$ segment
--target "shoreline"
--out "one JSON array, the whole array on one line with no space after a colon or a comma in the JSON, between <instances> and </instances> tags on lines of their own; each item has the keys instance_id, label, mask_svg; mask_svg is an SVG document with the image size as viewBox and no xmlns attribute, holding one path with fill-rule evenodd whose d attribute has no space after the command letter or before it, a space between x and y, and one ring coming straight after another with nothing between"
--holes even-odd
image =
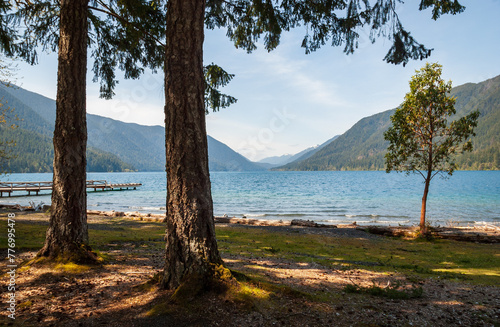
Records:
<instances>
[{"instance_id":1,"label":"shoreline","mask_svg":"<svg viewBox=\"0 0 500 327\"><path fill-rule=\"evenodd\" d=\"M244 215L240 217L224 215L220 216L214 215L215 223L229 223L255 225L286 226L293 225L293 221L302 222L307 222L307 226L312 227L334 227L338 226L347 227L351 226L354 227L368 226L387 227L412 228L418 226L418 223L410 224L392 223L379 222L375 221L369 222L362 221L362 222L353 221L352 223L324 223L324 221L313 221L315 220L297 218L291 219L264 219L252 217L247 217ZM161 221L165 218L165 214L135 211L98 210L87 209L87 214L92 215L112 217L127 217L135 220L156 221ZM466 222L454 221L446 222L446 226L437 225L432 228L443 228L448 227L453 228L476 229L485 229L500 230L500 222L482 221ZM9 209L19 211L31 211L46 212L50 209L50 205L46 205L40 204L34 208L30 206L22 206L19 204L0 204L0 209ZM429 223L432 225L432 221Z\"/></svg>"},{"instance_id":2,"label":"shoreline","mask_svg":"<svg viewBox=\"0 0 500 327\"><path fill-rule=\"evenodd\" d=\"M306 230L310 233L328 233L328 231L355 230L377 235L388 237L393 237L414 238L418 236L418 226L363 225L359 225L355 222L350 224L323 224L310 220L299 219L287 220L269 220L249 218L240 218L224 216L223 217L215 216L214 221L216 225L232 225L246 227L274 228L277 232L290 229L298 230L302 229ZM436 226L431 226L431 233L433 237L446 239L452 239L460 241L486 243L500 243L500 227L493 224L484 223L471 226L450 226L446 227ZM164 222L166 214L157 214L134 212L87 210L87 216L94 218L103 218L107 217L118 218L127 218L133 220L151 222ZM37 209L30 207L22 207L19 205L0 205L0 209L7 210L13 210L27 214L32 213L46 213L50 208L50 206L43 206Z\"/></svg>"}]
</instances>

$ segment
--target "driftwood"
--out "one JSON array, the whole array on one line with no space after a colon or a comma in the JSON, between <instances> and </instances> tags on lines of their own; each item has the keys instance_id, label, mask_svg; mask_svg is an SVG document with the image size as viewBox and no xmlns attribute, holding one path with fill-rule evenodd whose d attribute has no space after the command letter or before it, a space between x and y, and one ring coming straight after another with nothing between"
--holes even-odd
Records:
<instances>
[{"instance_id":1,"label":"driftwood","mask_svg":"<svg viewBox=\"0 0 500 327\"><path fill-rule=\"evenodd\" d=\"M479 228L436 228L432 229L432 233L437 237L442 238L451 239L459 241L475 242L480 243L500 243L500 228L496 227L496 228L481 227Z\"/></svg>"},{"instance_id":2,"label":"driftwood","mask_svg":"<svg viewBox=\"0 0 500 327\"><path fill-rule=\"evenodd\" d=\"M500 243L500 228L495 226L491 227L476 227L472 228L460 227L451 227L447 228L443 227L434 227L430 229L430 235L435 238L450 239L461 241L483 243ZM376 226L358 226L356 229L379 235L393 237L416 237L418 234L418 227L398 227Z\"/></svg>"},{"instance_id":3,"label":"driftwood","mask_svg":"<svg viewBox=\"0 0 500 327\"><path fill-rule=\"evenodd\" d=\"M312 227L321 227L320 224L316 223L315 222L310 220L295 219L291 221L291 225L294 226Z\"/></svg>"},{"instance_id":4,"label":"driftwood","mask_svg":"<svg viewBox=\"0 0 500 327\"><path fill-rule=\"evenodd\" d=\"M215 224L216 223L237 224L246 225L269 226L289 226L290 222L289 221L285 221L279 220L281 221L273 220L265 220L255 219L241 218L229 217L226 216L222 217L214 217Z\"/></svg>"},{"instance_id":5,"label":"driftwood","mask_svg":"<svg viewBox=\"0 0 500 327\"><path fill-rule=\"evenodd\" d=\"M483 243L500 243L500 227L491 224L489 225L470 227L431 227L430 232L432 237L461 241ZM337 226L321 224L309 220L295 219L291 221L283 221L240 218L230 217L225 216L223 217L214 217L215 223L240 224L245 225L268 226L293 226L323 228L337 228ZM362 231L383 236L396 237L416 237L418 234L418 227L401 227L379 226L359 226L355 224L343 225L339 227L348 228L355 228ZM125 217L135 220L165 222L165 214L156 214L133 212L101 211L94 210L88 210L87 215L96 215L110 217ZM1 204L0 209L25 211L31 209L28 207L23 207L19 205L11 205ZM44 206L47 210L50 206Z\"/></svg>"},{"instance_id":6,"label":"driftwood","mask_svg":"<svg viewBox=\"0 0 500 327\"><path fill-rule=\"evenodd\" d=\"M319 224L315 222L310 220L295 219L291 221L290 225L295 226L309 227L324 228L337 228L337 226L335 225L333 225Z\"/></svg>"},{"instance_id":7,"label":"driftwood","mask_svg":"<svg viewBox=\"0 0 500 327\"><path fill-rule=\"evenodd\" d=\"M402 237L415 237L417 233L417 229L409 227L399 227L377 226L359 226L355 229L367 232L373 234L385 236Z\"/></svg>"}]
</instances>

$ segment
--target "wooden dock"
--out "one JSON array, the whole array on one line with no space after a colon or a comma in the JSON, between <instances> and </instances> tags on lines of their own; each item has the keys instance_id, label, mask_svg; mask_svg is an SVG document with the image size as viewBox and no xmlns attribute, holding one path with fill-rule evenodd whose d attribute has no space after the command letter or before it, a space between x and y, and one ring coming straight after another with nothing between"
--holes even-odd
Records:
<instances>
[{"instance_id":1,"label":"wooden dock","mask_svg":"<svg viewBox=\"0 0 500 327\"><path fill-rule=\"evenodd\" d=\"M33 194L32 192L37 194L38 196L40 191L47 190L51 191L53 186L53 182L0 182L0 197L3 197L5 192L10 197L13 192L17 192L22 191L28 192L28 196ZM89 180L86 185L87 189L92 189L95 191L101 190L102 191L110 191L128 189L135 189L143 184L139 183L127 183L111 184L104 180Z\"/></svg>"}]
</instances>

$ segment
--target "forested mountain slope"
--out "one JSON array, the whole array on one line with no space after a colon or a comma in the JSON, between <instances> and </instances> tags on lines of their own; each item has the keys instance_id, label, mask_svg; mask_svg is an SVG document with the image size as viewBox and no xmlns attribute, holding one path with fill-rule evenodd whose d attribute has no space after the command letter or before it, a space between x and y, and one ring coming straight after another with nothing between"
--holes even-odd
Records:
<instances>
[{"instance_id":1,"label":"forested mountain slope","mask_svg":"<svg viewBox=\"0 0 500 327\"><path fill-rule=\"evenodd\" d=\"M309 158L304 160L299 160L278 168L280 170L385 170L385 161L384 157L388 144L383 138L383 134L390 126L390 116L394 113L393 109L362 119L349 130ZM500 75L492 79L477 84L469 83L453 88L450 94L456 97L456 107L457 115L451 119L453 120L466 115L475 110L479 110L481 114L473 141L474 148L473 152L460 155L457 160L460 169L464 170L500 169Z\"/></svg>"},{"instance_id":2,"label":"forested mountain slope","mask_svg":"<svg viewBox=\"0 0 500 327\"><path fill-rule=\"evenodd\" d=\"M165 129L161 126L147 126L131 123L126 123L112 119L91 114L87 114L88 144L89 149L87 161L88 171L124 171L128 170L151 171L165 171ZM8 167L11 172L44 172L51 171L53 154L52 140L55 118L55 101L35 93L16 87L8 87L0 84L0 100L6 105L15 109L15 114L23 120L17 122L18 128L14 130L6 129L0 130L0 137L4 140L15 140L17 144L13 149L16 158L9 160ZM263 170L262 166L251 162L225 145L209 136L209 162L212 170L236 171L249 170Z\"/></svg>"}]
</instances>

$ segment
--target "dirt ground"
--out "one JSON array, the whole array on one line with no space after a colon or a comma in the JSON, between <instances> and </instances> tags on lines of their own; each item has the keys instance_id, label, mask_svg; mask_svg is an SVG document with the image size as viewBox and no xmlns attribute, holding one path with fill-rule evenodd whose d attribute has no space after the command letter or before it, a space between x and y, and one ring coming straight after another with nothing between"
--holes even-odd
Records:
<instances>
[{"instance_id":1,"label":"dirt ground","mask_svg":"<svg viewBox=\"0 0 500 327\"><path fill-rule=\"evenodd\" d=\"M7 290L8 286L7 269L4 265L1 272L2 302L4 307L1 312L0 325L15 326L180 326L398 326L500 326L500 288L492 286L475 286L462 282L444 280L439 278L422 280L417 283L423 290L423 297L401 300L383 298L365 294L346 293L344 287L349 284L386 287L396 284L409 285L415 284L395 276L358 269L336 270L312 263L299 263L285 260L233 255L223 255L224 262L228 268L247 274L261 274L268 285L276 285L268 294L256 294L240 301L224 294L209 293L182 304L168 301L171 292L144 285L163 269L163 250L140 246L140 242L109 244L102 252L112 258L102 266L82 271L71 272L35 266L28 269L18 269L16 280L16 305L15 320L8 318ZM340 229L331 232L340 237L354 237L363 231ZM268 228L275 232L286 231L287 226L241 226L241 228ZM301 228L301 233L325 233L325 229ZM26 260L35 257L35 252L24 252L21 259ZM220 224L219 229L229 225Z\"/></svg>"}]
</instances>

